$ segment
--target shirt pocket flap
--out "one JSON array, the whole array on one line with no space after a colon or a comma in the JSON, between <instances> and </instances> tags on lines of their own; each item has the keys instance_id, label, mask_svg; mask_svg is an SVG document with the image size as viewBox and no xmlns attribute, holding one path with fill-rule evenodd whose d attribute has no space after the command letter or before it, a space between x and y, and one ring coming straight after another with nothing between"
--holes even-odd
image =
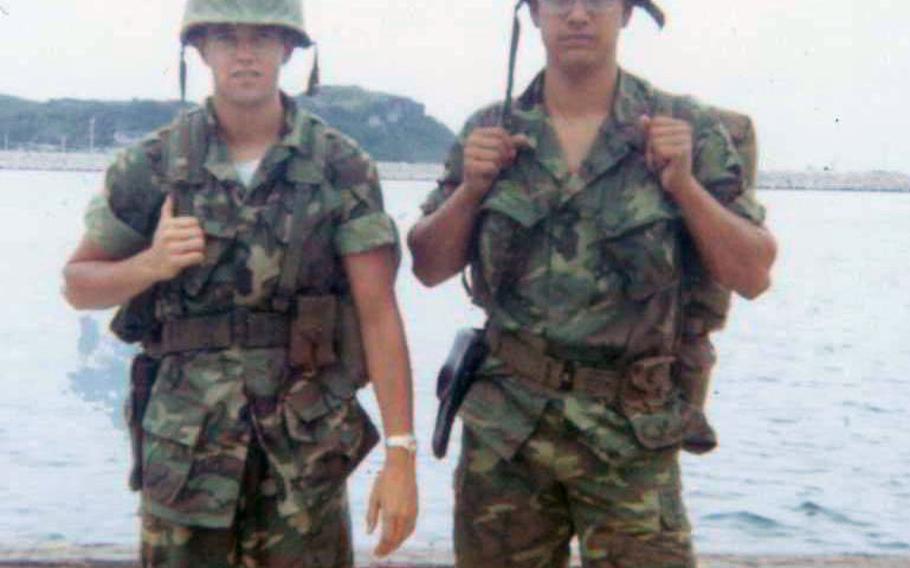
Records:
<instances>
[{"instance_id":1,"label":"shirt pocket flap","mask_svg":"<svg viewBox=\"0 0 910 568\"><path fill-rule=\"evenodd\" d=\"M325 393L320 384L312 381L300 381L293 385L283 399L284 409L284 414L289 436L296 440L307 442L314 442L314 434L311 423L328 414L332 409L328 403Z\"/></svg>"},{"instance_id":2,"label":"shirt pocket flap","mask_svg":"<svg viewBox=\"0 0 910 568\"><path fill-rule=\"evenodd\" d=\"M333 216L342 204L340 196L334 191L328 191L318 186L291 186L286 193L275 203L265 208L261 214L262 221L272 228L272 232L278 241L286 245L290 242L293 231L292 226L293 211L297 197L297 192L304 192L309 195L301 196L307 200L305 207L305 219L303 227L304 234L309 234L328 217Z\"/></svg>"},{"instance_id":3,"label":"shirt pocket flap","mask_svg":"<svg viewBox=\"0 0 910 568\"><path fill-rule=\"evenodd\" d=\"M482 210L497 212L515 221L526 228L530 228L544 218L546 212L523 191L522 185L513 181L506 180L498 182L481 206Z\"/></svg>"},{"instance_id":4,"label":"shirt pocket flap","mask_svg":"<svg viewBox=\"0 0 910 568\"><path fill-rule=\"evenodd\" d=\"M635 192L622 203L609 207L604 207L600 214L600 224L604 237L609 239L621 237L627 233L631 233L658 222L676 220L679 216L678 208L666 198L656 192L660 189L650 190L642 190Z\"/></svg>"},{"instance_id":5,"label":"shirt pocket flap","mask_svg":"<svg viewBox=\"0 0 910 568\"><path fill-rule=\"evenodd\" d=\"M315 160L310 160L292 159L289 165L286 174L286 179L292 183L301 184L320 184L325 181L324 171Z\"/></svg>"}]
</instances>

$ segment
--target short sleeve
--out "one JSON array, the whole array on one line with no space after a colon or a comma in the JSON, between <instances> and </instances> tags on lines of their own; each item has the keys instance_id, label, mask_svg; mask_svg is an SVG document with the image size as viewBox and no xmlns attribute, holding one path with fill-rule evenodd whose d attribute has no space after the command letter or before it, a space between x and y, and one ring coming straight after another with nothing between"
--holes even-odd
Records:
<instances>
[{"instance_id":1,"label":"short sleeve","mask_svg":"<svg viewBox=\"0 0 910 568\"><path fill-rule=\"evenodd\" d=\"M399 238L395 224L391 217L385 212L381 187L376 166L370 157L351 141L337 133L327 133L328 143L327 154L330 182L341 196L342 204L341 219L334 238L334 246L340 256L355 254L390 245L395 248L396 254L400 254Z\"/></svg>"},{"instance_id":2,"label":"short sleeve","mask_svg":"<svg viewBox=\"0 0 910 568\"><path fill-rule=\"evenodd\" d=\"M762 225L765 217L765 209L757 200L754 187L750 183L744 160L723 123L717 117L705 118L704 124L697 131L694 143L694 172L696 177L706 190L731 211L757 225Z\"/></svg>"},{"instance_id":3,"label":"short sleeve","mask_svg":"<svg viewBox=\"0 0 910 568\"><path fill-rule=\"evenodd\" d=\"M150 140L121 152L114 163L108 168L102 193L91 200L85 215L86 236L115 258L124 258L134 255L148 246L151 241L164 195L160 188L154 165L158 143Z\"/></svg>"}]
</instances>

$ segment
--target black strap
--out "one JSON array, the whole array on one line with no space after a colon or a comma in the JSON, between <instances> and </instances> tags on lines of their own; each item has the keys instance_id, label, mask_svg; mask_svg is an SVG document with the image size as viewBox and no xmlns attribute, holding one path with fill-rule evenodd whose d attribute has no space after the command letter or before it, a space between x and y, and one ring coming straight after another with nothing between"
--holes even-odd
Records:
<instances>
[{"instance_id":1,"label":"black strap","mask_svg":"<svg viewBox=\"0 0 910 568\"><path fill-rule=\"evenodd\" d=\"M519 16L519 12L522 6L528 0L518 0L514 9L512 31L510 43L509 62L506 93L502 111L502 115L501 119L502 125L506 130L511 130L512 122L512 102L514 83L514 78L516 63L521 31L521 26Z\"/></svg>"},{"instance_id":2,"label":"black strap","mask_svg":"<svg viewBox=\"0 0 910 568\"><path fill-rule=\"evenodd\" d=\"M309 97L315 96L318 93L320 81L320 72L318 47L314 42L314 62L308 82L307 90L305 94Z\"/></svg>"}]
</instances>

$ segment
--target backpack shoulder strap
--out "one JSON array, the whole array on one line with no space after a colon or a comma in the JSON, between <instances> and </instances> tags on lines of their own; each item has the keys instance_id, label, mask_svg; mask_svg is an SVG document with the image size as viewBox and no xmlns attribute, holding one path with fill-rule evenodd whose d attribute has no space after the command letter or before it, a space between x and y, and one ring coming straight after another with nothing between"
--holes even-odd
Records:
<instances>
[{"instance_id":1,"label":"backpack shoulder strap","mask_svg":"<svg viewBox=\"0 0 910 568\"><path fill-rule=\"evenodd\" d=\"M303 258L306 229L307 206L309 201L308 190L310 184L294 183L294 197L290 225L290 237L286 253L282 263L278 282L273 300L273 306L277 311L286 312L290 309L291 303L298 287L297 277ZM322 172L326 165L326 150L327 144L325 128L321 122L313 121L311 127L306 130L308 152L303 155L294 153L287 169L296 170L294 161L305 160L314 171Z\"/></svg>"}]
</instances>

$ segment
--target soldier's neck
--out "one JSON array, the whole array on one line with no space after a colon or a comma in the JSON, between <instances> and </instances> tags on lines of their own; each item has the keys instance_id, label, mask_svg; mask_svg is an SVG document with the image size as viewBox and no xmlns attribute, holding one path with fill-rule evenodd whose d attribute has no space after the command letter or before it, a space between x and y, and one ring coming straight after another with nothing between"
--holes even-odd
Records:
<instances>
[{"instance_id":1,"label":"soldier's neck","mask_svg":"<svg viewBox=\"0 0 910 568\"><path fill-rule=\"evenodd\" d=\"M612 106L613 96L617 85L619 68L615 60L593 68L581 69L565 69L555 65L548 65L545 72L544 95L545 104L551 113L569 119L595 119L604 120L609 116Z\"/></svg>"},{"instance_id":2,"label":"soldier's neck","mask_svg":"<svg viewBox=\"0 0 910 568\"><path fill-rule=\"evenodd\" d=\"M237 161L260 160L272 145L279 140L284 122L284 111L280 97L277 93L274 98L259 105L238 105L214 96L214 106L218 121L219 131L229 150L232 160Z\"/></svg>"}]
</instances>

